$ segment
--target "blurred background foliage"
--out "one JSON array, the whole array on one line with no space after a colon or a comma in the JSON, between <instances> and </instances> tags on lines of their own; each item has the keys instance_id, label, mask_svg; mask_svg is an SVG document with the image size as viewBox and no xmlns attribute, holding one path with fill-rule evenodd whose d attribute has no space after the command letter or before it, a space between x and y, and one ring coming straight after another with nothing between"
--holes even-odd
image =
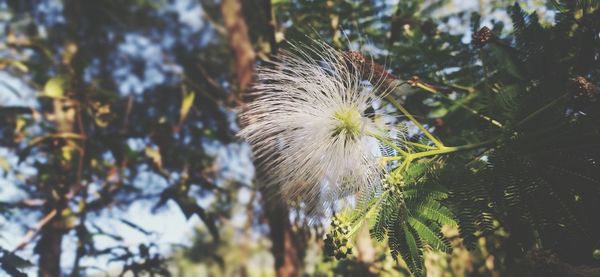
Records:
<instances>
[{"instance_id":1,"label":"blurred background foliage","mask_svg":"<svg viewBox=\"0 0 600 277\"><path fill-rule=\"evenodd\" d=\"M426 0L392 1L134 0L0 0L0 166L0 267L9 275L71 276L138 275L211 276L333 275L352 276L387 275L474 276L522 275L597 276L600 256L598 211L600 207L600 137L598 105L600 12L596 1L430 1ZM407 221L425 220L430 225L397 233L398 216L392 216L400 204L390 197L378 231L361 226L349 245L326 226L343 234L351 214L309 223L301 209L265 200L252 180L254 172L248 146L234 137L238 127L236 114L252 76L253 64L269 60L286 41L305 42L317 38L343 50L359 50L414 86L414 93L401 98L406 108L448 146L494 140L492 144L467 152L417 163L407 172L410 185L403 188L408 208L416 211ZM434 219L420 207L434 207L449 219ZM410 139L422 143L423 136L412 132ZM414 235L416 249L404 243ZM429 231L438 233L420 241Z\"/></svg>"}]
</instances>

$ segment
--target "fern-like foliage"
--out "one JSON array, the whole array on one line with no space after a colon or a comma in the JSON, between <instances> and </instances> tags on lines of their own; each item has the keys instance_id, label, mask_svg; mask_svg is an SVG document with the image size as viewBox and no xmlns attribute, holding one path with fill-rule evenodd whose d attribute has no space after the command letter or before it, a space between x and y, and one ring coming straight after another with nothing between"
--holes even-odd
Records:
<instances>
[{"instance_id":1,"label":"fern-like foliage","mask_svg":"<svg viewBox=\"0 0 600 277\"><path fill-rule=\"evenodd\" d=\"M600 79L598 60L600 52L598 36L600 13L598 5L588 1L578 1L576 5L563 5L554 26L545 27L539 24L537 14L527 14L517 4L509 9L514 25L514 36L488 45L479 50L485 66L494 69L494 73L486 76L473 98L481 113L488 114L503 123L503 128L469 131L476 137L496 136L497 142L491 147L450 157L438 176L438 181L449 188L448 204L456 215L461 234L468 246L474 246L478 237L490 234L495 230L494 223L508 232L507 255L523 258L531 249L544 249L556 253L566 262L576 263L599 264L592 257L592 252L600 246L600 224L595 211L600 210L600 108L594 82Z\"/></svg>"},{"instance_id":2,"label":"fern-like foliage","mask_svg":"<svg viewBox=\"0 0 600 277\"><path fill-rule=\"evenodd\" d=\"M482 237L491 237L501 231L506 238L496 256L508 267L522 262L534 249L554 252L562 262L600 266L600 262L593 257L594 250L600 248L600 222L596 213L600 210L600 71L600 6L597 1L556 1L555 24L541 24L536 13L526 13L517 3L508 9L514 25L508 36L500 23L488 29L492 36L472 47L460 43L460 36L428 34L425 22L412 22L410 35L391 30L390 52L396 54L399 66L392 64L391 69L398 75L418 75L421 79L439 83L436 93L416 93L405 98L404 105L447 146L471 145L486 142L479 147L411 161L404 170L392 171L386 189L361 200L353 221L368 220L372 238L386 242L393 256L402 259L414 275L424 275L423 254L426 249L450 251L448 241L441 233L442 225L456 225L466 246L474 250ZM432 145L422 135L404 138L424 146ZM478 17L473 16L473 32L480 30ZM450 73L443 73L448 68L460 68ZM399 11L397 15L400 19L408 16ZM399 155L389 149L383 150L391 155Z\"/></svg>"},{"instance_id":3,"label":"fern-like foliage","mask_svg":"<svg viewBox=\"0 0 600 277\"><path fill-rule=\"evenodd\" d=\"M414 275L419 276L424 274L423 251L429 249L445 252L451 252L451 247L448 241L441 232L442 225L456 225L453 214L442 202L448 195L445 188L433 181L432 175L435 162L422 162L414 165L402 174L397 176L390 176L386 185L386 191L381 196L377 217L370 230L372 237L380 241L386 240L394 258L401 257Z\"/></svg>"},{"instance_id":4,"label":"fern-like foliage","mask_svg":"<svg viewBox=\"0 0 600 277\"><path fill-rule=\"evenodd\" d=\"M457 106L450 106L442 117L444 124L434 132L446 143L457 145L494 138L493 142L484 147L443 156L444 162L421 161L411 164L403 174L391 179L401 188L399 193L384 194L376 221L371 230L372 237L381 240L387 238L392 254L401 257L415 275L423 274L422 256L424 247L448 252L448 243L439 232L442 224L457 224L463 241L471 249L475 248L480 237L490 236L500 229L507 233L507 240L503 248L508 265L527 256L532 250L541 249L555 253L564 262L578 264L598 265L592 254L600 245L600 222L595 211L600 211L600 106L597 83L600 78L600 41L597 35L600 31L600 10L597 3L578 0L576 4L567 4L558 11L556 24L549 26L540 25L538 15L525 13L517 3L509 9L514 25L512 35L505 38L497 37L482 48L472 48L482 62L482 81L474 85L472 93L460 93L455 103L466 104L477 111L498 121L500 126L495 127ZM465 124L472 123L474 117L482 124ZM492 32L502 30L495 27Z\"/></svg>"}]
</instances>

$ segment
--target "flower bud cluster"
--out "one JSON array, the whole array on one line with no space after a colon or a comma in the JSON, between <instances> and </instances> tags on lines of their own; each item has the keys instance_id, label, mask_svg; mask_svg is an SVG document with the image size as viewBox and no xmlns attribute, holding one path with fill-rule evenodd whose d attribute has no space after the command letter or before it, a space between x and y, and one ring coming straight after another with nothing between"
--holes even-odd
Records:
<instances>
[{"instance_id":1,"label":"flower bud cluster","mask_svg":"<svg viewBox=\"0 0 600 277\"><path fill-rule=\"evenodd\" d=\"M324 250L327 256L334 257L337 259L342 259L352 254L352 245L348 238L350 233L350 226L342 221L336 216L334 216L331 223L331 230L326 236L324 240Z\"/></svg>"}]
</instances>

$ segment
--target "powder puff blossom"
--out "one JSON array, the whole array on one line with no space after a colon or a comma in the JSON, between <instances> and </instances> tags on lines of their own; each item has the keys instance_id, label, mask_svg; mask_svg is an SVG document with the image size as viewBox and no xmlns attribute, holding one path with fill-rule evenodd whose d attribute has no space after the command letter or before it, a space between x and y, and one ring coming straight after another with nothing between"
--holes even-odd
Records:
<instances>
[{"instance_id":1,"label":"powder puff blossom","mask_svg":"<svg viewBox=\"0 0 600 277\"><path fill-rule=\"evenodd\" d=\"M316 203L324 204L348 195L372 190L379 186L384 170L381 161L383 147L377 138L387 137L390 132L385 125L376 123L378 116L374 114L373 104L384 91L379 80L366 81L360 72L360 65L345 58L343 53L323 44L311 48L292 46L292 51L283 52L269 65L258 68L256 82L251 96L253 100L247 104L241 114L241 119L245 127L238 133L252 146L256 163L263 176L262 184L279 186L278 190L286 200L301 201L313 208Z\"/></svg>"}]
</instances>

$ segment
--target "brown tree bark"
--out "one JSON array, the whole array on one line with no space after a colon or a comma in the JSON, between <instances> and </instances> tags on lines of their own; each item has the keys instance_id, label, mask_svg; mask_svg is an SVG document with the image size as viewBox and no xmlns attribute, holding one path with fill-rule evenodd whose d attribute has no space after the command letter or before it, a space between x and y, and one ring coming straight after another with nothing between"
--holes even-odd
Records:
<instances>
[{"instance_id":1,"label":"brown tree bark","mask_svg":"<svg viewBox=\"0 0 600 277\"><path fill-rule=\"evenodd\" d=\"M301 256L302 249L300 249L291 226L289 218L289 209L285 204L273 198L273 199L265 201L264 207L266 216L270 227L270 235L272 243L272 247L271 251L275 260L275 269L277 276L300 276L300 270L302 263Z\"/></svg>"},{"instance_id":2,"label":"brown tree bark","mask_svg":"<svg viewBox=\"0 0 600 277\"><path fill-rule=\"evenodd\" d=\"M221 4L221 11L225 27L227 29L229 41L229 45L235 56L235 70L238 81L239 88L239 92L243 93L252 81L254 69L255 55L254 49L248 34L248 29L242 13L242 4L240 0L223 0Z\"/></svg>"},{"instance_id":3,"label":"brown tree bark","mask_svg":"<svg viewBox=\"0 0 600 277\"><path fill-rule=\"evenodd\" d=\"M52 182L45 183L44 186L46 203L43 210L45 214L53 213L57 214L50 221L41 228L40 233L40 238L36 246L35 250L39 257L39 277L52 277L61 276L61 250L62 241L65 231L65 227L64 220L61 214L68 202L67 196L70 186L66 185L73 179L71 171L71 163L63 161L60 155L60 146L55 149L52 155L54 155L52 162L56 171L52 174ZM57 127L57 133L72 133L74 129L74 115L70 113L66 112L62 100L54 100L54 108L53 112L55 117L59 119L55 123ZM80 183L77 179L76 183Z\"/></svg>"},{"instance_id":4,"label":"brown tree bark","mask_svg":"<svg viewBox=\"0 0 600 277\"><path fill-rule=\"evenodd\" d=\"M39 277L52 277L61 276L61 269L60 265L61 261L61 246L64 233L61 228L57 228L57 224L60 219L59 215L48 224L43 227L41 231L41 237L36 247L37 252L39 255Z\"/></svg>"}]
</instances>

